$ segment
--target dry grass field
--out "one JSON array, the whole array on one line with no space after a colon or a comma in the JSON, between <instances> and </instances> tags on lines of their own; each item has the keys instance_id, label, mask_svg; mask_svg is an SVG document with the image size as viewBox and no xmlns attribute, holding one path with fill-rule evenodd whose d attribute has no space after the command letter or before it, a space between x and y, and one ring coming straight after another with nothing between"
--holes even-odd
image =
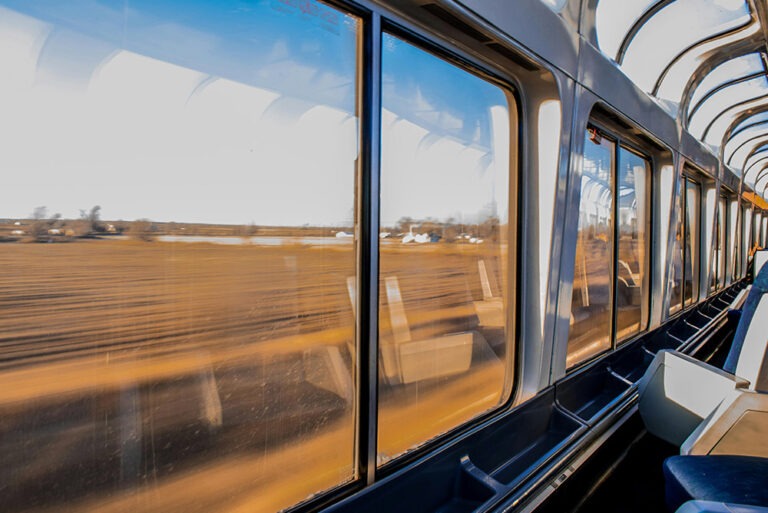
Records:
<instances>
[{"instance_id":1,"label":"dry grass field","mask_svg":"<svg viewBox=\"0 0 768 513\"><path fill-rule=\"evenodd\" d=\"M272 246L152 242L115 238L50 244L13 242L0 245L0 347L0 450L4 463L0 472L0 501L8 511L229 511L276 511L354 477L354 318L348 278L356 274L353 244L285 244ZM383 244L381 277L397 276L412 337L416 340L470 330L479 332L497 351L475 348L471 369L461 374L382 389L380 447L396 454L498 404L504 380L503 330L481 326L472 303L483 298L477 261L487 261L492 292L500 295L501 273L494 245L435 244L419 246ZM381 344L392 344L391 317L382 291Z\"/></svg>"}]
</instances>

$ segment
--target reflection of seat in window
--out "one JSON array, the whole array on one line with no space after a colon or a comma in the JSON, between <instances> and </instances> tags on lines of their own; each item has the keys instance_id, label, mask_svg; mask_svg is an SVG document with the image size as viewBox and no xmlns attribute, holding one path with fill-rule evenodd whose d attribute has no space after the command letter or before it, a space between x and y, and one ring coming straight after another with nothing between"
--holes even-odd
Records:
<instances>
[{"instance_id":1,"label":"reflection of seat in window","mask_svg":"<svg viewBox=\"0 0 768 513\"><path fill-rule=\"evenodd\" d=\"M477 261L480 282L483 296L483 300L473 302L475 307L480 326L492 328L503 328L505 325L505 320L503 298L493 295L491 284L484 258Z\"/></svg>"},{"instance_id":2,"label":"reflection of seat in window","mask_svg":"<svg viewBox=\"0 0 768 513\"><path fill-rule=\"evenodd\" d=\"M635 305L640 304L641 298L641 284L639 274L633 273L629 265L624 260L618 259L618 283L617 292L618 306Z\"/></svg>"},{"instance_id":3,"label":"reflection of seat in window","mask_svg":"<svg viewBox=\"0 0 768 513\"><path fill-rule=\"evenodd\" d=\"M449 334L417 340L413 340L397 276L391 276L384 279L387 308L393 337L389 343L381 342L381 359L384 375L390 383L408 383L465 372L470 368L472 357L472 349L475 344L487 344L483 336L475 330Z\"/></svg>"}]
</instances>

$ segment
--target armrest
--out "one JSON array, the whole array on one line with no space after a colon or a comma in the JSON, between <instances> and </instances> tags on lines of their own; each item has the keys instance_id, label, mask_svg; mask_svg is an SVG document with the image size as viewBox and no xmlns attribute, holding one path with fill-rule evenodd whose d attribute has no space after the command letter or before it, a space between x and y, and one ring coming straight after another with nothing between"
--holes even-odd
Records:
<instances>
[{"instance_id":1,"label":"armrest","mask_svg":"<svg viewBox=\"0 0 768 513\"><path fill-rule=\"evenodd\" d=\"M723 454L768 457L768 446L764 443L768 436L768 394L743 390L731 390L716 409L694 430L681 447L681 454L701 455L712 454Z\"/></svg>"},{"instance_id":2,"label":"armrest","mask_svg":"<svg viewBox=\"0 0 768 513\"><path fill-rule=\"evenodd\" d=\"M748 286L741 290L734 299L730 305L728 309L737 310L742 308L746 300L746 298L752 286L748 284Z\"/></svg>"},{"instance_id":3,"label":"armrest","mask_svg":"<svg viewBox=\"0 0 768 513\"><path fill-rule=\"evenodd\" d=\"M747 381L724 371L676 351L664 350L657 354L638 384L639 400L639 410L648 431L660 438L679 446L696 428L702 420L708 417L731 391L749 386Z\"/></svg>"}]
</instances>

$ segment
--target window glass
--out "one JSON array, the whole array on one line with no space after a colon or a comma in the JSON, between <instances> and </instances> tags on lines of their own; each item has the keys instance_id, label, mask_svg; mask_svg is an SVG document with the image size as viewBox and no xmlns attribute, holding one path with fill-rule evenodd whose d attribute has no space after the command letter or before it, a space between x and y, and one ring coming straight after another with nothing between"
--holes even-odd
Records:
<instances>
[{"instance_id":1,"label":"window glass","mask_svg":"<svg viewBox=\"0 0 768 513\"><path fill-rule=\"evenodd\" d=\"M279 511L355 477L354 317L346 280L356 275L355 240L360 20L319 2L242 1L192 2L180 6L147 0L91 0L84 2L1 0L0 5L0 134L6 193L0 209L4 287L0 290L3 360L0 376L0 451L3 455L3 508L60 511Z\"/></svg>"},{"instance_id":2,"label":"window glass","mask_svg":"<svg viewBox=\"0 0 768 513\"><path fill-rule=\"evenodd\" d=\"M721 198L718 202L717 214L715 217L714 239L712 259L712 263L710 271L710 292L722 288L723 283L725 260L725 200Z\"/></svg>"},{"instance_id":3,"label":"window glass","mask_svg":"<svg viewBox=\"0 0 768 513\"><path fill-rule=\"evenodd\" d=\"M568 344L567 367L571 366L611 347L612 327L612 281L614 232L613 225L613 191L615 143L590 129L586 136L582 174L577 243L576 247L570 327Z\"/></svg>"},{"instance_id":4,"label":"window glass","mask_svg":"<svg viewBox=\"0 0 768 513\"><path fill-rule=\"evenodd\" d=\"M621 67L634 82L645 91L651 91L662 71L673 59L687 47L711 36L747 24L751 19L747 3L743 0L723 0L711 2L702 2L698 0L678 0L665 7L646 23L629 46ZM683 28L680 24L681 19L688 20Z\"/></svg>"},{"instance_id":5,"label":"window glass","mask_svg":"<svg viewBox=\"0 0 768 513\"><path fill-rule=\"evenodd\" d=\"M568 0L541 0L542 2L556 12L560 12L565 6Z\"/></svg>"},{"instance_id":6,"label":"window glass","mask_svg":"<svg viewBox=\"0 0 768 513\"><path fill-rule=\"evenodd\" d=\"M684 202L685 190L685 183L681 178L678 194L675 199L676 226L675 237L672 248L671 257L670 277L668 281L669 293L669 314L673 313L681 309L683 305L684 262L684 228L683 210L682 206Z\"/></svg>"},{"instance_id":7,"label":"window glass","mask_svg":"<svg viewBox=\"0 0 768 513\"><path fill-rule=\"evenodd\" d=\"M764 76L727 86L715 93L704 101L689 120L688 129L694 137L701 139L707 127L712 120L731 105L739 103L752 98L757 98L768 93L768 82Z\"/></svg>"},{"instance_id":8,"label":"window glass","mask_svg":"<svg viewBox=\"0 0 768 513\"><path fill-rule=\"evenodd\" d=\"M713 40L705 41L699 43L675 60L665 74L657 92L657 96L664 104L676 106L681 101L684 90L690 78L713 51L730 44L757 34L761 29L759 24L753 23L743 29L726 36L719 37ZM708 74L705 80L710 88L705 91L701 88L697 88L696 92L697 98L694 103L708 91L715 87L722 76L722 80L730 80L734 76L726 74L726 70L717 69L719 73L711 78Z\"/></svg>"},{"instance_id":9,"label":"window glass","mask_svg":"<svg viewBox=\"0 0 768 513\"><path fill-rule=\"evenodd\" d=\"M729 258L728 251L729 243L728 230L727 230L729 219L728 220L727 200L721 197L719 203L718 216L719 228L720 232L718 253L718 288L722 288L725 284L725 280L728 258Z\"/></svg>"},{"instance_id":10,"label":"window glass","mask_svg":"<svg viewBox=\"0 0 768 513\"><path fill-rule=\"evenodd\" d=\"M768 166L762 165L764 166L759 166L759 170L755 176L757 177L754 186L756 193L760 195L764 192L765 187L768 182Z\"/></svg>"},{"instance_id":11,"label":"window glass","mask_svg":"<svg viewBox=\"0 0 768 513\"><path fill-rule=\"evenodd\" d=\"M504 363L509 360L508 288L509 280L508 258L510 155L513 146L515 105L512 96L499 87L387 33L383 38L383 56L380 269L380 380L378 446L380 464L496 406L506 399L512 369Z\"/></svg>"},{"instance_id":12,"label":"window glass","mask_svg":"<svg viewBox=\"0 0 768 513\"><path fill-rule=\"evenodd\" d=\"M728 203L729 237L730 241L729 248L729 259L727 271L728 279L734 281L738 279L741 265L740 252L741 245L740 241L741 235L740 229L741 219L738 214L739 210L738 201L731 199Z\"/></svg>"},{"instance_id":13,"label":"window glass","mask_svg":"<svg viewBox=\"0 0 768 513\"><path fill-rule=\"evenodd\" d=\"M764 97L750 98L742 98L745 102L734 106L719 114L712 120L708 121L700 127L702 133L698 134L692 132L692 134L701 139L707 144L717 147L721 144L727 130L733 123L737 117L747 110L765 107L768 103Z\"/></svg>"},{"instance_id":14,"label":"window glass","mask_svg":"<svg viewBox=\"0 0 768 513\"><path fill-rule=\"evenodd\" d=\"M729 60L714 68L702 81L696 89L692 97L689 105L689 109L698 104L703 97L714 89L734 80L756 73L765 71L760 54L758 53L753 53Z\"/></svg>"},{"instance_id":15,"label":"window glass","mask_svg":"<svg viewBox=\"0 0 768 513\"><path fill-rule=\"evenodd\" d=\"M768 144L760 144L750 152L751 156L746 161L744 165L745 166L744 179L745 183L754 188L762 170L765 169L765 165L768 164Z\"/></svg>"},{"instance_id":16,"label":"window glass","mask_svg":"<svg viewBox=\"0 0 768 513\"><path fill-rule=\"evenodd\" d=\"M768 164L768 155L763 152L759 152L747 159L744 165L744 182L754 189L756 180L766 164Z\"/></svg>"},{"instance_id":17,"label":"window glass","mask_svg":"<svg viewBox=\"0 0 768 513\"><path fill-rule=\"evenodd\" d=\"M700 241L700 209L701 187L695 182L686 179L686 187L684 200L685 204L684 245L684 305L686 306L696 301L699 296L699 265L700 259L699 255Z\"/></svg>"},{"instance_id":18,"label":"window glass","mask_svg":"<svg viewBox=\"0 0 768 513\"><path fill-rule=\"evenodd\" d=\"M630 2L623 0L601 0L597 3L596 14L596 28L598 45L601 51L611 58L615 60L622 42L627 33L644 12L654 4L656 0L641 0Z\"/></svg>"},{"instance_id":19,"label":"window glass","mask_svg":"<svg viewBox=\"0 0 768 513\"><path fill-rule=\"evenodd\" d=\"M649 166L645 159L621 146L619 152L617 182L618 186L617 213L617 253L618 257L616 283L616 339L621 340L641 330L646 325L647 307L647 282L645 274L646 264L646 189Z\"/></svg>"},{"instance_id":20,"label":"window glass","mask_svg":"<svg viewBox=\"0 0 768 513\"><path fill-rule=\"evenodd\" d=\"M754 148L762 143L768 142L768 135L765 134L766 130L766 125L758 125L753 127L746 129L729 139L726 145L724 154L728 164L741 170L743 168L745 161L749 154Z\"/></svg>"},{"instance_id":21,"label":"window glass","mask_svg":"<svg viewBox=\"0 0 768 513\"><path fill-rule=\"evenodd\" d=\"M688 178L684 178L682 184L677 208L680 214L673 250L672 277L671 281L672 291L670 298L670 313L692 304L698 296L699 211L700 191L700 186Z\"/></svg>"},{"instance_id":22,"label":"window glass","mask_svg":"<svg viewBox=\"0 0 768 513\"><path fill-rule=\"evenodd\" d=\"M730 106L752 98L756 98L765 95L768 91L768 82L765 76L761 76L739 83L729 85L718 91L701 103L690 119L688 128L691 134L698 138L702 137L703 133L707 126L713 119ZM694 104L692 107L698 107Z\"/></svg>"},{"instance_id":23,"label":"window glass","mask_svg":"<svg viewBox=\"0 0 768 513\"><path fill-rule=\"evenodd\" d=\"M739 123L734 129L734 134L744 129L750 125L763 122L768 122L768 110L749 117Z\"/></svg>"}]
</instances>

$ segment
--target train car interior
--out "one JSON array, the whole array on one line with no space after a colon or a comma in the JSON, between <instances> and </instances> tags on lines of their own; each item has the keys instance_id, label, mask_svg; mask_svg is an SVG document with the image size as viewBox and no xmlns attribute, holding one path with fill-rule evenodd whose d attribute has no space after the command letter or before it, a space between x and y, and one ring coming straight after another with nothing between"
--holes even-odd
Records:
<instances>
[{"instance_id":1,"label":"train car interior","mask_svg":"<svg viewBox=\"0 0 768 513\"><path fill-rule=\"evenodd\" d=\"M768 69L768 3L760 0L0 0L0 165L5 193L0 212L0 510L11 513L591 513L768 513Z\"/></svg>"}]
</instances>

